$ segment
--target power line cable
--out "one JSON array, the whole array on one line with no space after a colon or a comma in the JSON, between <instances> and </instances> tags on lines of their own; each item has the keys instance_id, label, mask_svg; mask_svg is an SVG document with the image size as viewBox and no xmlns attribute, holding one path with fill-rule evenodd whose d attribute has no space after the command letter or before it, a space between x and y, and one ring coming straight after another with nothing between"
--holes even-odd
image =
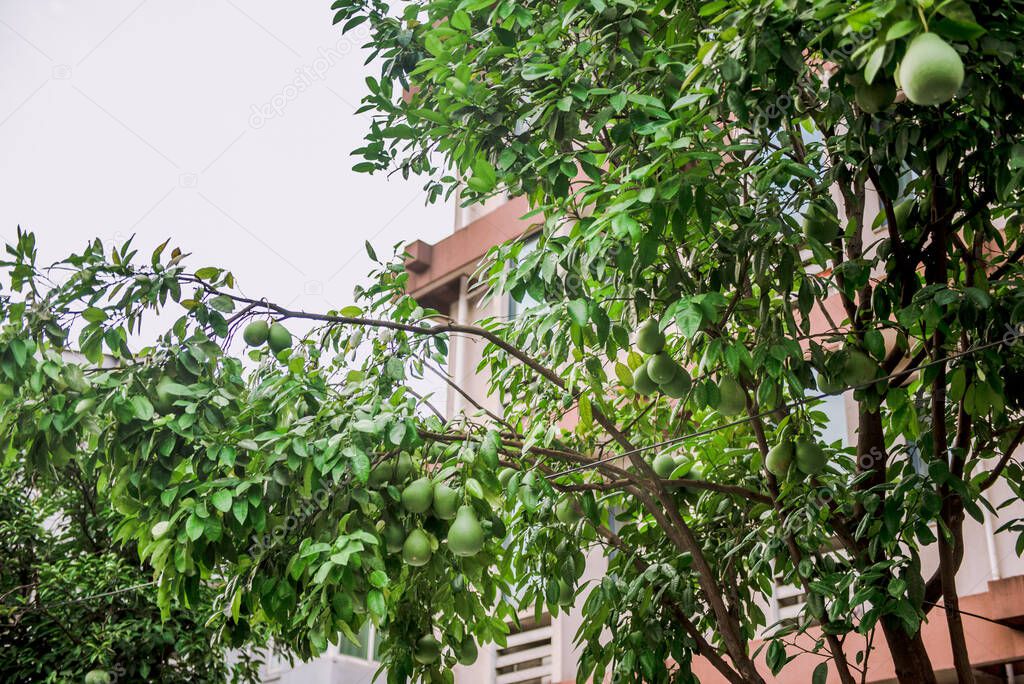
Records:
<instances>
[{"instance_id":1,"label":"power line cable","mask_svg":"<svg viewBox=\"0 0 1024 684\"><path fill-rule=\"evenodd\" d=\"M609 462L646 451L673 445L757 420L771 415L779 411L793 408L834 395L841 395L848 391L869 387L877 383L906 375L910 372L920 371L931 366L968 356L992 348L1011 343L1024 337L1024 333L1018 333L997 341L974 347L921 365L912 371L904 370L896 371L886 376L831 392L826 392L797 399L787 404L727 423L666 440L653 444L636 448L546 476L550 480L590 469Z\"/></svg>"}]
</instances>

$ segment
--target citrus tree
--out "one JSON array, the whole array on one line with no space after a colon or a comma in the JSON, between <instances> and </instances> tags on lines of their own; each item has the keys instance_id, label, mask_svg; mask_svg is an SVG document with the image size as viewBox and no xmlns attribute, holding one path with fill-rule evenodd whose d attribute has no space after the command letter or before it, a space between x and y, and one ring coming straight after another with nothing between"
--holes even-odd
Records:
<instances>
[{"instance_id":1,"label":"citrus tree","mask_svg":"<svg viewBox=\"0 0 1024 684\"><path fill-rule=\"evenodd\" d=\"M178 604L163 620L154 594L146 589L153 585L151 573L140 561L133 544L123 546L112 541L110 533L120 519L100 485L100 471L86 458L51 458L44 469L28 465L14 449L0 457L0 667L0 680L12 682L79 682L107 684L118 681L144 681L171 684L190 682L259 682L259 659L251 652L229 653L230 644L214 640L215 632L205 627L216 589L204 586L188 607ZM237 645L251 647L259 641L252 635Z\"/></svg>"},{"instance_id":2,"label":"citrus tree","mask_svg":"<svg viewBox=\"0 0 1024 684\"><path fill-rule=\"evenodd\" d=\"M383 259L345 310L308 313L240 294L228 270L188 267L183 253L162 248L143 261L129 245L106 249L97 241L49 270L36 263L34 236L22 233L8 248L11 297L4 305L0 353L5 441L42 471L66 459L93 458L121 518L115 534L151 564L164 607L217 578L221 589L213 624L236 639L260 624L304 657L375 622L389 679L452 680L450 666L474 661L480 643L501 642L521 611L581 611L579 680L694 681L691 666L700 657L730 682L761 682L807 650L820 662L813 678L856 682L872 665L870 644L887 642L901 683L936 681L920 624L942 605L959 680L973 682L954 581L964 553L963 520L990 505L981 494L996 485L1019 495L1023 471L1012 455L1021 440L1021 206L1022 3L603 0L441 0L390 6L381 0L339 0L332 6L344 31L366 23L378 71L364 105L375 114L356 170L422 174L433 199L459 190L466 203L509 192L529 198L538 249L515 242L494 247L477 275L487 295L531 302L514 320L451 321L408 297L401 258ZM497 409L466 392L470 411L445 417L417 389L417 377L445 362L451 338L462 334L485 341L483 365ZM856 404L855 441L825 441L821 398L840 394ZM778 576L808 593L800 618L770 625L763 610ZM134 333L157 310L178 319L154 344L142 347ZM608 574L584 587L585 550L606 557ZM937 548L938 570L922 570L921 552ZM73 346L89 361L73 364L60 352Z\"/></svg>"}]
</instances>

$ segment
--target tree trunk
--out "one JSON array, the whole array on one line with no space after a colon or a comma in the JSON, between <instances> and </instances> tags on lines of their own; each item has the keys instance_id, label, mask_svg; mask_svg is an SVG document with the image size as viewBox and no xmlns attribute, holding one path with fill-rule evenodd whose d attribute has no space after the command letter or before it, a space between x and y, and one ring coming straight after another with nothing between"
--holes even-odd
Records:
<instances>
[{"instance_id":1,"label":"tree trunk","mask_svg":"<svg viewBox=\"0 0 1024 684\"><path fill-rule=\"evenodd\" d=\"M884 634L894 663L897 680L902 684L937 684L936 677L922 639L920 629L913 635L907 634L902 623L896 618L883 618L881 622Z\"/></svg>"}]
</instances>

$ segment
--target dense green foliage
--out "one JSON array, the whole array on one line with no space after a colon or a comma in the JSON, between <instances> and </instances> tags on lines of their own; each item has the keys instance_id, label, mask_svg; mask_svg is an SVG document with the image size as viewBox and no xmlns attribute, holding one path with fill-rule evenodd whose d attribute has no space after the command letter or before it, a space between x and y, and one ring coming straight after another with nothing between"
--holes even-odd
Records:
<instances>
[{"instance_id":1,"label":"dense green foliage","mask_svg":"<svg viewBox=\"0 0 1024 684\"><path fill-rule=\"evenodd\" d=\"M477 642L500 642L520 610L582 610L580 678L692 682L691 663L700 655L731 682L760 682L805 648L849 684L871 663L862 643L885 639L902 683L935 681L919 625L939 600L946 606L957 674L971 682L953 577L963 557L963 516L980 518L992 485L1020 495L1024 471L1010 456L1024 435L1021 254L1022 109L1024 25L1020 2L905 2L601 0L442 0L390 6L381 0L337 0L335 20L348 30L368 21L380 71L365 102L375 117L356 170L425 174L433 198L461 189L467 203L504 191L528 197L538 229L536 250L517 241L494 248L478 274L489 296L532 302L518 317L468 325L441 320L406 295L403 265L384 260L348 309L320 315L241 296L221 268L187 269L181 253L158 250L147 264L126 246L108 251L98 242L59 265L63 282L50 285L27 234L9 249L13 297L4 306L0 344L5 438L41 472L60 466L87 444L121 517L115 538L135 545L157 574L163 606L219 578L223 630L239 638L260 624L304 657L358 633L368 619L382 627L380 650L392 682L410 676L451 681L450 667ZM441 419L410 381L445 360L452 335L474 335L487 341L482 365L500 409ZM955 48L966 77L950 101L959 74L906 68L932 106L909 103L894 87L904 52L927 29ZM856 402L856 443L822 443L826 417L816 402L828 392ZM320 326L303 336L249 334L251 365L231 354L230 338L251 321L308 319ZM769 626L763 608L777 576L809 592L801 618ZM180 318L155 345L141 349L133 336L143 316L165 308ZM606 557L608 574L577 597L585 550ZM106 350L120 366L90 373L59 355L77 346L94 365ZM432 500L441 482L458 492L459 515ZM923 577L921 549L937 547L940 570ZM665 337L647 328L636 343L630 334L653 319ZM1019 535L1024 519L1005 522Z\"/></svg>"},{"instance_id":2,"label":"dense green foliage","mask_svg":"<svg viewBox=\"0 0 1024 684\"><path fill-rule=\"evenodd\" d=\"M95 681L200 682L257 682L259 661L239 652L229 661L229 647L203 624L210 614L214 589L204 587L191 607L176 606L163 621L152 586L151 575L139 561L132 545L121 548L109 536L118 519L87 460L66 462L51 469L26 468L18 453L11 451L0 468L0 680L7 682L82 682L90 671Z\"/></svg>"}]
</instances>

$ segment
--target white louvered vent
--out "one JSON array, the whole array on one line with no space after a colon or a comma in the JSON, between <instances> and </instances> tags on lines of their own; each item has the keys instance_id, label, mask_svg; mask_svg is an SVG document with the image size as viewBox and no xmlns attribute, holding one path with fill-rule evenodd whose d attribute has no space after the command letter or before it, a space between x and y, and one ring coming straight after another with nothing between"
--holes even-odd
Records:
<instances>
[{"instance_id":1,"label":"white louvered vent","mask_svg":"<svg viewBox=\"0 0 1024 684\"><path fill-rule=\"evenodd\" d=\"M522 619L518 628L512 624L510 634L507 639L507 646L497 650L495 677L495 684L550 684L552 663L552 628L550 615L544 615L539 623L531 617Z\"/></svg>"}]
</instances>

